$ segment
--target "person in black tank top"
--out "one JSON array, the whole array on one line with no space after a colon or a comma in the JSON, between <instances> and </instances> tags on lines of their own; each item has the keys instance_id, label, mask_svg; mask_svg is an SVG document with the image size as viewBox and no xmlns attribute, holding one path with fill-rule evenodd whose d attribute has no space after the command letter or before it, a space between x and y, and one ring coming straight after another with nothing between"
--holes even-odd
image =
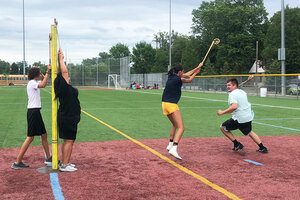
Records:
<instances>
[{"instance_id":1,"label":"person in black tank top","mask_svg":"<svg viewBox=\"0 0 300 200\"><path fill-rule=\"evenodd\" d=\"M172 68L168 73L168 78L162 97L162 106L164 115L166 115L172 124L172 127L170 133L170 137L169 144L166 149L173 156L178 159L182 159L177 152L177 147L180 140L183 134L184 130L184 126L181 114L178 107L177 103L179 102L181 95L181 91L182 83L191 83L194 78L200 71L200 70L204 63L200 63L199 66L188 72L184 74L184 69L180 64ZM177 130L176 137L175 135L176 129ZM190 77L187 79L185 78Z\"/></svg>"},{"instance_id":2,"label":"person in black tank top","mask_svg":"<svg viewBox=\"0 0 300 200\"><path fill-rule=\"evenodd\" d=\"M75 165L70 163L70 160L72 152L73 145L76 138L77 132L77 126L80 120L81 109L80 104L78 97L78 89L73 87L70 83L70 79L68 74L68 70L64 62L64 57L63 53L60 48L58 54L59 60L59 64L60 72L57 76L54 82L54 88L56 96L59 100L60 105L57 114L57 120L59 132L59 137L64 140L62 147L62 161L59 165L59 171L76 171Z\"/></svg>"}]
</instances>

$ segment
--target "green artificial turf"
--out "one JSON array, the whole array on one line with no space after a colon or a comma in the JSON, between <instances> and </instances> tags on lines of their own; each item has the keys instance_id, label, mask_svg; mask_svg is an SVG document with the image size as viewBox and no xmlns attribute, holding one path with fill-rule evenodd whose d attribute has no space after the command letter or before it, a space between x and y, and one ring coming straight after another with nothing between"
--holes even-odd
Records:
<instances>
[{"instance_id":1,"label":"green artificial turf","mask_svg":"<svg viewBox=\"0 0 300 200\"><path fill-rule=\"evenodd\" d=\"M136 139L155 138L168 138L171 125L167 117L162 114L161 103L161 98L162 90L139 90L135 91L113 90L80 90L88 88L83 87L79 89L79 97L82 109L97 118L130 136ZM216 110L227 108L227 94L223 94L196 92L183 92L182 97L178 105L183 117L185 128L184 137L210 137L223 136L219 129L221 123L231 117L230 114L217 117ZM293 99L271 98L265 98L250 96L249 100L255 113L255 117L253 125L253 130L259 135L300 135L300 100ZM14 147L21 146L26 137L27 127L26 119L27 105L27 100L26 87L0 87L0 148ZM127 139L83 113L78 128L78 133L76 142L99 141L120 140ZM48 135L48 140L51 144L51 96L48 91L52 88L41 89L42 110L41 110ZM40 138L37 136L31 145L41 145ZM238 131L234 131L234 135L243 135ZM276 107L267 107L262 105L271 105ZM255 123L255 122L264 123L264 125Z\"/></svg>"}]
</instances>

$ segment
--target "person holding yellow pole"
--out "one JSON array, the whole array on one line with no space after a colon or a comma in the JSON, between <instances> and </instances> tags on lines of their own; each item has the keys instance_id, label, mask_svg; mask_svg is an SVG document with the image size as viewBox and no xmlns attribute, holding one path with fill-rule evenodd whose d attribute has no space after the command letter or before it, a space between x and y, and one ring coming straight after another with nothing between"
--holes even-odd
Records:
<instances>
[{"instance_id":1,"label":"person holding yellow pole","mask_svg":"<svg viewBox=\"0 0 300 200\"><path fill-rule=\"evenodd\" d=\"M63 53L60 48L58 52L59 66L60 72L58 73L56 78L54 81L54 88L56 96L59 100L60 104L57 114L57 120L59 132L59 137L64 140L62 147L62 162L59 163L59 170L69 172L76 171L75 165L70 163L70 160L72 152L73 144L76 139L77 131L77 126L80 120L81 109L80 104L78 97L78 89L74 88L70 83L70 79L67 68L64 62L64 57Z\"/></svg>"},{"instance_id":2,"label":"person holding yellow pole","mask_svg":"<svg viewBox=\"0 0 300 200\"><path fill-rule=\"evenodd\" d=\"M46 87L49 75L49 71L51 70L51 65L48 65L46 75L45 73L45 77L41 72L40 68L36 67L31 68L28 73L28 77L29 81L27 85L28 104L27 117L27 137L24 142L17 157L16 161L12 164L11 168L16 169L28 168L30 166L22 162L23 157L32 141L34 140L34 136L41 136L42 142L43 147L47 158L44 163L47 164L52 164L52 158L50 154L47 138L47 135L44 123L40 112L41 108L40 88L44 88Z\"/></svg>"}]
</instances>

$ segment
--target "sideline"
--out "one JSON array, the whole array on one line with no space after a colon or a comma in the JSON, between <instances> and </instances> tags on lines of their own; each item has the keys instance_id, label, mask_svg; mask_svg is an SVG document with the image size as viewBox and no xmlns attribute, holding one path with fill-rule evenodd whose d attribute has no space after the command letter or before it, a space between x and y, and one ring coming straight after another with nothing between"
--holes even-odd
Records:
<instances>
[{"instance_id":1,"label":"sideline","mask_svg":"<svg viewBox=\"0 0 300 200\"><path fill-rule=\"evenodd\" d=\"M81 110L81 112L92 118L111 129L120 134L131 141L144 148L160 158L165 161L184 172L187 174L188 174L199 180L205 184L209 186L228 197L228 198L236 200L240 200L240 198L235 195L232 193L231 193L225 189L211 182L205 178L182 166L183 165L178 164L172 160L156 151L153 149L129 136L115 128L106 123L99 119L95 117L83 110Z\"/></svg>"}]
</instances>

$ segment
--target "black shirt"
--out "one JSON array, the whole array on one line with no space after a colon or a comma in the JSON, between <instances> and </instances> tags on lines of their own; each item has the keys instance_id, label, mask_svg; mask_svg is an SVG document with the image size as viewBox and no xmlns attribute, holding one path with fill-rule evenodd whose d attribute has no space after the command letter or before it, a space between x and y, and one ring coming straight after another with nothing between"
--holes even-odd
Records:
<instances>
[{"instance_id":1,"label":"black shirt","mask_svg":"<svg viewBox=\"0 0 300 200\"><path fill-rule=\"evenodd\" d=\"M162 100L164 102L173 103L177 104L181 96L181 92L182 82L181 77L176 75L172 75L174 76L168 76L168 80L167 81L166 86L163 93Z\"/></svg>"},{"instance_id":2,"label":"black shirt","mask_svg":"<svg viewBox=\"0 0 300 200\"><path fill-rule=\"evenodd\" d=\"M73 119L77 124L80 120L81 109L80 104L78 97L78 89L74 87L67 83L65 79L63 78L61 73L60 72L54 82L54 86L56 97L58 97L60 103L58 111L58 115L62 117L66 117L69 119Z\"/></svg>"}]
</instances>

